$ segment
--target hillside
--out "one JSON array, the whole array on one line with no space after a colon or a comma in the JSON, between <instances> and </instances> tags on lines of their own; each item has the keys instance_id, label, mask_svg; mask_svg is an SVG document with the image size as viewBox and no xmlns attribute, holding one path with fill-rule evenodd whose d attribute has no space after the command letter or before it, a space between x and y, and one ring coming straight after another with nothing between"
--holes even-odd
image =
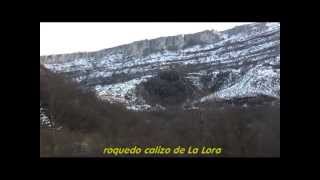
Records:
<instances>
[{"instance_id":1,"label":"hillside","mask_svg":"<svg viewBox=\"0 0 320 180\"><path fill-rule=\"evenodd\" d=\"M223 148L222 157L280 157L280 23L253 23L222 31L208 30L192 34L180 35L139 41L120 46L89 53L84 52L68 54L40 56L40 157L109 157L103 153L103 148L120 146L124 147L135 146L146 147L162 145L170 147L183 146L219 146Z\"/></svg>"},{"instance_id":2,"label":"hillside","mask_svg":"<svg viewBox=\"0 0 320 180\"><path fill-rule=\"evenodd\" d=\"M64 74L80 83L85 88L94 89L99 97L110 102L115 102L125 104L128 109L137 110L152 110L158 104L148 104L143 97L139 95L137 88L141 83L146 81L163 71L172 70L183 72L185 78L190 80L197 89L196 98L186 99L184 106L192 106L207 101L214 101L218 99L227 99L253 97L263 95L272 97L280 100L280 23L254 23L247 25L240 26L221 32L207 30L199 33L166 37L161 37L156 39L140 41L121 46L89 53L79 53L45 56L40 57L40 63L54 72Z\"/></svg>"}]
</instances>

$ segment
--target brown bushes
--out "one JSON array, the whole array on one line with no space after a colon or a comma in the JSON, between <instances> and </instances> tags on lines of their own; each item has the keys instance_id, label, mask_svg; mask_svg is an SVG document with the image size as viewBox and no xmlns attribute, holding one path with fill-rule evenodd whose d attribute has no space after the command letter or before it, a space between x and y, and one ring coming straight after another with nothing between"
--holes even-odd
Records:
<instances>
[{"instance_id":1,"label":"brown bushes","mask_svg":"<svg viewBox=\"0 0 320 180\"><path fill-rule=\"evenodd\" d=\"M96 131L103 127L108 120L108 118L112 118L117 119L119 115L125 114L126 110L122 107L118 105L112 105L106 102L99 100L96 96L94 92L81 88L78 84L74 82L69 80L62 75L54 74L40 67L40 83L40 100L43 105L49 110L49 118L58 125L61 125L71 130L86 131ZM121 113L112 113L114 112L123 112Z\"/></svg>"},{"instance_id":2,"label":"brown bushes","mask_svg":"<svg viewBox=\"0 0 320 180\"><path fill-rule=\"evenodd\" d=\"M258 106L243 108L238 106L210 107L204 108L197 110L169 110L157 112L132 112L128 111L122 106L100 101L92 92L80 89L77 84L66 80L61 76L54 75L43 70L40 76L40 97L43 105L45 103L51 116L59 126L63 126L63 129L59 131L44 129L40 130L40 156L101 156L105 146L153 146L157 145L170 146L221 146L224 150L222 156L233 157L241 157L280 156L280 109L279 105L274 106L268 105Z\"/></svg>"}]
</instances>

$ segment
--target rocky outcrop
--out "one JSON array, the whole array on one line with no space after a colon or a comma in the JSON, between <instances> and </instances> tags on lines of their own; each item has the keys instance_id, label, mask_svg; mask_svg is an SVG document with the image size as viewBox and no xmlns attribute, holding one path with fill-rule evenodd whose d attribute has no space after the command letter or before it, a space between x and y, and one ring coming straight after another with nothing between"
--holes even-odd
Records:
<instances>
[{"instance_id":1,"label":"rocky outcrop","mask_svg":"<svg viewBox=\"0 0 320 180\"><path fill-rule=\"evenodd\" d=\"M174 51L184 48L190 47L196 45L202 45L207 44L214 43L222 39L218 32L206 30L206 31L201 32L193 34L181 35L165 37L156 38L156 39L137 41L130 44L120 46L95 52L84 52L67 54L63 54L44 56L40 56L40 62L45 64L58 63L70 62L76 59L81 59L100 58L111 53L122 53L126 56L131 56L139 58L149 55L153 53L160 52L165 50Z\"/></svg>"},{"instance_id":2,"label":"rocky outcrop","mask_svg":"<svg viewBox=\"0 0 320 180\"><path fill-rule=\"evenodd\" d=\"M188 47L196 45L200 45L211 44L215 43L221 40L222 40L221 34L215 31L211 31L207 30L208 31L205 31L193 34L189 34L184 36L184 47Z\"/></svg>"}]
</instances>

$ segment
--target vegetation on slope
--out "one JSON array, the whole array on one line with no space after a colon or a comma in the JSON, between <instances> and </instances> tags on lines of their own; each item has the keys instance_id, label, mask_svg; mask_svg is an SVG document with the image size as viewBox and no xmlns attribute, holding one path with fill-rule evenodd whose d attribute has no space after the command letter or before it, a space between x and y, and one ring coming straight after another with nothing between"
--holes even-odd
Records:
<instances>
[{"instance_id":1,"label":"vegetation on slope","mask_svg":"<svg viewBox=\"0 0 320 180\"><path fill-rule=\"evenodd\" d=\"M40 66L40 101L48 110L49 118L55 122L56 126L62 126L62 130L40 128L40 156L44 157L51 156L103 156L103 148L107 146L132 146L136 145L141 147L161 145L170 147L179 146L221 146L224 150L221 156L234 157L269 156L280 156L280 109L279 105L272 106L268 105L250 107L244 108L239 106L223 105L223 107L213 108L209 105L202 109L196 110L172 110L153 112L132 112L119 105L99 100L93 92L83 89L77 84L60 75L54 74L48 71L44 68ZM160 75L160 80L175 82L180 79L179 75L170 74ZM175 93L164 94L164 96L170 97ZM159 96L163 96L160 92Z\"/></svg>"}]
</instances>

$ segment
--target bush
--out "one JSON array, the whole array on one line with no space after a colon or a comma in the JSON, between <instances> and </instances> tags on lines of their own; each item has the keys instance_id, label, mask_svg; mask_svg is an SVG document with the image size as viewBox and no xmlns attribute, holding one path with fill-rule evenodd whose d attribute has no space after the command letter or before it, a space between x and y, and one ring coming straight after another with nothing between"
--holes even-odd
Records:
<instances>
[{"instance_id":1,"label":"bush","mask_svg":"<svg viewBox=\"0 0 320 180\"><path fill-rule=\"evenodd\" d=\"M143 83L142 82L142 86L145 90L141 94L148 103L153 104L160 104L164 106L173 105L177 105L183 103L187 98L191 98L193 95L194 87L190 81L184 78L184 74L182 74L176 71L170 70L168 71L164 71L160 73L156 76Z\"/></svg>"}]
</instances>

